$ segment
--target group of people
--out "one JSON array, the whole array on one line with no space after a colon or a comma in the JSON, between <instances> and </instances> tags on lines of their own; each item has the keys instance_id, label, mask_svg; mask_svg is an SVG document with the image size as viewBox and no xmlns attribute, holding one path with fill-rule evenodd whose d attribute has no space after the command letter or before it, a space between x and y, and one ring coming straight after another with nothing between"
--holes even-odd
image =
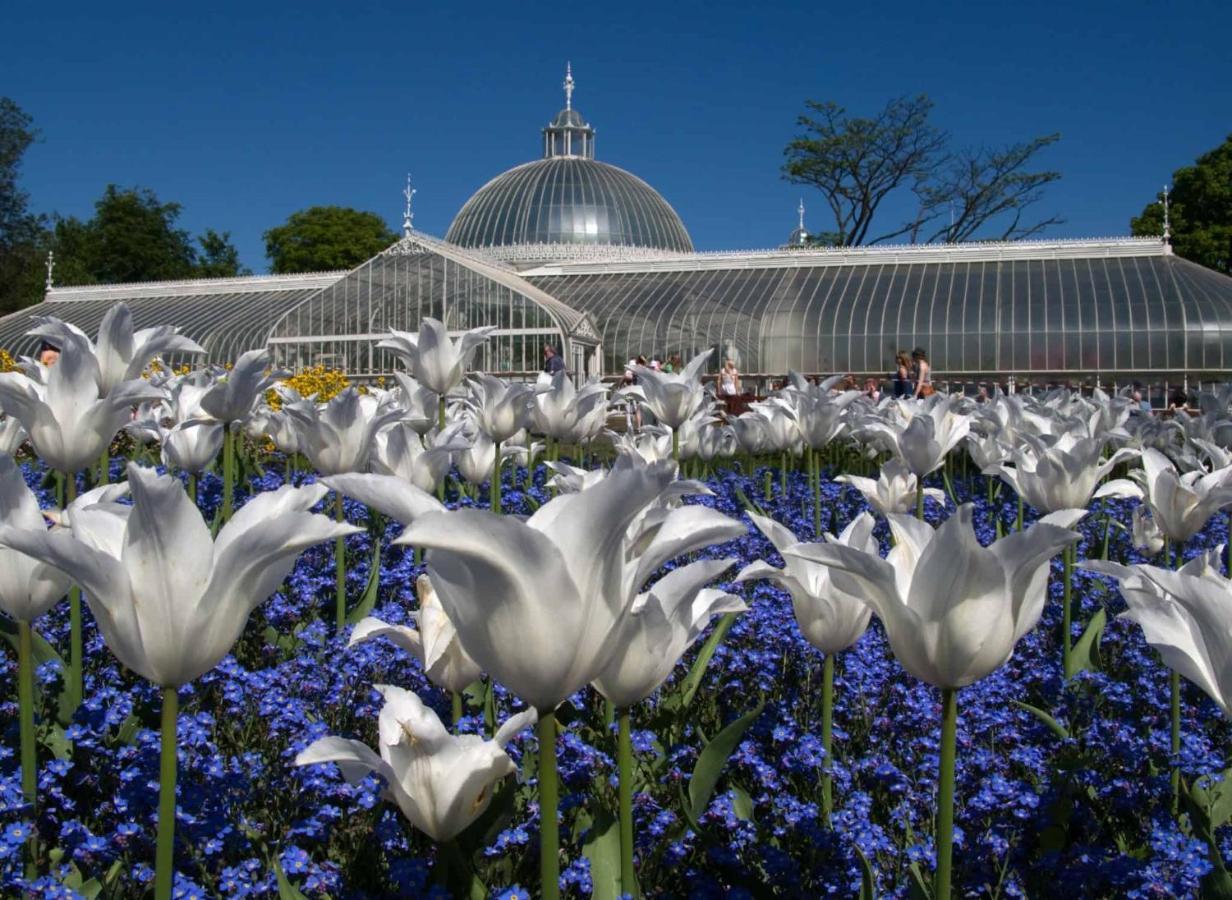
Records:
<instances>
[{"instance_id":1,"label":"group of people","mask_svg":"<svg viewBox=\"0 0 1232 900\"><path fill-rule=\"evenodd\" d=\"M906 397L921 398L931 396L935 391L932 381L931 370L926 351L921 347L916 347L909 356L905 350L897 351L895 359L896 366L892 379L892 396L897 398Z\"/></svg>"}]
</instances>

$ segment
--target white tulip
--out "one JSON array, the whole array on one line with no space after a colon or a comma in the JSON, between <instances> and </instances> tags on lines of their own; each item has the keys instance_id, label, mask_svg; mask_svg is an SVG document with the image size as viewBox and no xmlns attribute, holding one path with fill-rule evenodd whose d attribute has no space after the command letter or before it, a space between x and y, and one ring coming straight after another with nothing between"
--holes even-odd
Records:
<instances>
[{"instance_id":1,"label":"white tulip","mask_svg":"<svg viewBox=\"0 0 1232 900\"><path fill-rule=\"evenodd\" d=\"M751 455L757 455L766 451L769 445L766 420L762 417L753 412L746 412L731 420L731 424L734 430L735 437L741 451Z\"/></svg>"},{"instance_id":2,"label":"white tulip","mask_svg":"<svg viewBox=\"0 0 1232 900\"><path fill-rule=\"evenodd\" d=\"M19 420L11 415L0 416L0 454L11 457L15 455L28 436L26 431Z\"/></svg>"},{"instance_id":3,"label":"white tulip","mask_svg":"<svg viewBox=\"0 0 1232 900\"><path fill-rule=\"evenodd\" d=\"M1209 473L1199 469L1181 475L1167 458L1155 448L1147 448L1142 454L1144 488L1123 480L1108 483L1120 487L1119 493L1143 498L1157 527L1167 539L1177 543L1185 543L1205 526L1215 512L1232 504L1232 465Z\"/></svg>"},{"instance_id":4,"label":"white tulip","mask_svg":"<svg viewBox=\"0 0 1232 900\"><path fill-rule=\"evenodd\" d=\"M972 506L967 504L936 530L921 520L895 514L888 517L896 541L887 558L838 543L804 544L789 548L786 553L831 567L834 585L869 604L884 624L894 654L906 670L919 679L942 688L961 688L983 678L1008 660L1017 642L1037 624L1044 607L1050 559L1081 536L1076 532L1043 522L982 548L972 530Z\"/></svg>"},{"instance_id":5,"label":"white tulip","mask_svg":"<svg viewBox=\"0 0 1232 900\"><path fill-rule=\"evenodd\" d=\"M439 602L428 575L422 573L415 582L420 606L414 617L419 630L405 626L389 624L375 617L366 617L356 624L349 639L348 646L376 637L385 637L420 660L428 678L434 683L455 693L459 693L481 676L481 671L461 646L456 630Z\"/></svg>"},{"instance_id":6,"label":"white tulip","mask_svg":"<svg viewBox=\"0 0 1232 900\"><path fill-rule=\"evenodd\" d=\"M1094 497L1125 495L1116 482L1097 490L1096 486L1117 464L1138 455L1138 451L1128 448L1118 449L1105 460L1101 457L1107 440L1103 437L1075 437L1071 434L1063 435L1050 445L1031 435L1024 434L1020 438L1025 444L1013 451L1009 460L986 474L999 474L1024 500L1038 511L1048 513L1064 509L1086 508Z\"/></svg>"},{"instance_id":7,"label":"white tulip","mask_svg":"<svg viewBox=\"0 0 1232 900\"><path fill-rule=\"evenodd\" d=\"M1232 718L1232 636L1228 623L1232 621L1232 583L1218 572L1218 551L1196 557L1177 571L1146 565L1128 567L1102 561L1084 561L1081 567L1116 577L1129 609L1118 617L1136 622L1142 629L1147 642L1159 652L1166 666L1201 688L1220 708L1227 717Z\"/></svg>"},{"instance_id":8,"label":"white tulip","mask_svg":"<svg viewBox=\"0 0 1232 900\"><path fill-rule=\"evenodd\" d=\"M607 404L607 387L600 382L591 380L578 389L563 370L553 374L541 373L538 378L533 415L533 426L538 433L560 441L571 441L577 439L580 422L588 420L582 431L588 431L592 426L589 420L598 417L606 418Z\"/></svg>"},{"instance_id":9,"label":"white tulip","mask_svg":"<svg viewBox=\"0 0 1232 900\"><path fill-rule=\"evenodd\" d=\"M419 334L392 331L391 337L378 343L378 348L391 350L405 365L417 382L440 396L446 395L462 383L466 370L479 346L496 330L494 326L478 328L467 331L455 342L450 339L446 328L439 320L429 317L421 319Z\"/></svg>"},{"instance_id":10,"label":"white tulip","mask_svg":"<svg viewBox=\"0 0 1232 900\"><path fill-rule=\"evenodd\" d=\"M827 655L841 652L855 643L865 633L873 610L860 599L841 590L833 581L828 567L788 551L801 544L790 530L771 519L749 512L749 516L784 559L784 568L779 569L762 560L751 563L736 576L738 582L766 579L778 584L790 593L797 623L808 642ZM828 541L842 544L872 555L878 553L878 544L873 536L874 520L868 513L860 513L836 539L828 537Z\"/></svg>"},{"instance_id":11,"label":"white tulip","mask_svg":"<svg viewBox=\"0 0 1232 900\"><path fill-rule=\"evenodd\" d=\"M682 554L744 533L744 526L702 505L687 505L649 517L645 512L671 493L675 468L669 461L639 466L620 458L605 479L576 494L562 494L542 506L526 521L469 509L419 516L396 540L427 549L426 560L433 584L468 653L485 672L537 709L547 712L594 679L622 648L610 638L647 580L666 562Z\"/></svg>"},{"instance_id":12,"label":"white tulip","mask_svg":"<svg viewBox=\"0 0 1232 900\"><path fill-rule=\"evenodd\" d=\"M377 685L385 700L379 716L379 755L362 742L332 736L319 739L296 756L296 766L335 762L346 779L355 785L371 772L384 778L390 796L410 823L436 841L450 841L486 811L497 782L516 770L513 762L503 749L512 738L536 721L535 710L528 710L505 721L491 741L474 734L451 735L434 712L413 693L397 687Z\"/></svg>"},{"instance_id":13,"label":"white tulip","mask_svg":"<svg viewBox=\"0 0 1232 900\"><path fill-rule=\"evenodd\" d=\"M705 389L701 381L701 373L714 350L707 350L691 359L680 373L668 373L641 366L636 367L638 384L631 388L625 388L625 393L643 397L643 404L653 415L658 422L672 429L676 429L705 405L706 401Z\"/></svg>"},{"instance_id":14,"label":"white tulip","mask_svg":"<svg viewBox=\"0 0 1232 900\"><path fill-rule=\"evenodd\" d=\"M906 513L916 506L919 480L900 459L890 459L882 465L877 479L845 474L837 477L835 481L850 484L858 490L873 509L884 516L894 513ZM924 488L924 495L944 506L946 496L942 490L934 488Z\"/></svg>"},{"instance_id":15,"label":"white tulip","mask_svg":"<svg viewBox=\"0 0 1232 900\"><path fill-rule=\"evenodd\" d=\"M350 386L323 405L304 400L286 405L284 409L297 433L298 448L319 472L325 475L366 471L375 435L380 429L401 416L401 409L391 405L381 406L376 398L363 395Z\"/></svg>"},{"instance_id":16,"label":"white tulip","mask_svg":"<svg viewBox=\"0 0 1232 900\"><path fill-rule=\"evenodd\" d=\"M56 568L13 549L0 546L0 609L15 619L29 623L47 611L67 595L71 580ZM21 469L10 456L0 456L0 523L11 528L38 531L46 528L36 497L26 484Z\"/></svg>"},{"instance_id":17,"label":"white tulip","mask_svg":"<svg viewBox=\"0 0 1232 900\"><path fill-rule=\"evenodd\" d=\"M325 495L325 486L288 487L259 495L244 505L222 529L216 540L177 480L129 463L128 481L134 500L129 517L93 518L72 513L70 533L0 527L0 543L63 570L83 588L104 639L121 664L164 688L181 686L213 668L230 650L254 608L278 588L303 548L362 530L307 511Z\"/></svg>"},{"instance_id":18,"label":"white tulip","mask_svg":"<svg viewBox=\"0 0 1232 900\"><path fill-rule=\"evenodd\" d=\"M510 382L486 373L473 376L471 381L472 391L471 402L474 412L474 421L477 428L495 442L502 443L508 441L531 424L535 406L536 389L524 384Z\"/></svg>"},{"instance_id":19,"label":"white tulip","mask_svg":"<svg viewBox=\"0 0 1232 900\"><path fill-rule=\"evenodd\" d=\"M189 420L178 424L163 433L161 455L164 465L195 474L202 472L216 459L222 447L226 425L222 423L208 420Z\"/></svg>"},{"instance_id":20,"label":"white tulip","mask_svg":"<svg viewBox=\"0 0 1232 900\"><path fill-rule=\"evenodd\" d=\"M165 325L134 331L132 315L126 304L119 302L108 309L100 322L97 344L76 326L53 317L34 317L36 327L28 333L49 340L64 351L68 345L77 345L94 361L94 375L99 394L105 397L123 383L141 378L143 371L156 357L169 352L199 354L207 351L189 338L177 334L178 328Z\"/></svg>"},{"instance_id":21,"label":"white tulip","mask_svg":"<svg viewBox=\"0 0 1232 900\"><path fill-rule=\"evenodd\" d=\"M370 459L370 467L374 473L395 476L427 492L435 491L449 473L453 453L467 450L469 446L455 431L439 434L430 447L425 447L415 422L398 421L376 433Z\"/></svg>"},{"instance_id":22,"label":"white tulip","mask_svg":"<svg viewBox=\"0 0 1232 900\"><path fill-rule=\"evenodd\" d=\"M200 406L205 413L223 423L242 421L252 414L268 390L276 384L279 373L271 370L271 358L269 352L263 348L243 352L231 369L218 375L200 397Z\"/></svg>"},{"instance_id":23,"label":"white tulip","mask_svg":"<svg viewBox=\"0 0 1232 900\"><path fill-rule=\"evenodd\" d=\"M1143 505L1139 505L1133 509L1131 533L1133 547L1148 557L1157 555L1164 547L1164 537L1154 519L1148 516Z\"/></svg>"},{"instance_id":24,"label":"white tulip","mask_svg":"<svg viewBox=\"0 0 1232 900\"><path fill-rule=\"evenodd\" d=\"M747 611L745 603L737 596L705 587L735 563L734 559L701 560L671 571L646 592L639 595L613 631L610 641L621 648L592 681L592 686L618 709L626 709L648 697L665 681L688 648L698 639L715 615Z\"/></svg>"},{"instance_id":25,"label":"white tulip","mask_svg":"<svg viewBox=\"0 0 1232 900\"><path fill-rule=\"evenodd\" d=\"M98 363L82 341L66 341L56 364L48 368L38 367L33 376L19 372L0 373L0 405L25 428L35 451L49 467L64 473L74 473L96 463L115 435L130 418L132 407L146 400L162 399L163 392L140 378L116 384L104 395L98 386Z\"/></svg>"}]
</instances>

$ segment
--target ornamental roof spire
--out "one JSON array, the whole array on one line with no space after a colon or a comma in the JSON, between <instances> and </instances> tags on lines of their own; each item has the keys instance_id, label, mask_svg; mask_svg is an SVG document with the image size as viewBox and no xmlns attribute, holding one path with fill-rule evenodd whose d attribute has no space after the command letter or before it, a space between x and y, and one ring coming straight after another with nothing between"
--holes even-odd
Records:
<instances>
[{"instance_id":1,"label":"ornamental roof spire","mask_svg":"<svg viewBox=\"0 0 1232 900\"><path fill-rule=\"evenodd\" d=\"M1163 216L1163 235L1162 239L1164 244L1170 247L1171 239L1170 216L1170 185L1164 185L1162 194Z\"/></svg>"},{"instance_id":2,"label":"ornamental roof spire","mask_svg":"<svg viewBox=\"0 0 1232 900\"><path fill-rule=\"evenodd\" d=\"M412 203L413 197L416 191L412 186L411 176L408 172L406 180L406 187L402 193L405 199L405 204L403 222L403 237L410 237L413 230L413 214Z\"/></svg>"},{"instance_id":3,"label":"ornamental roof spire","mask_svg":"<svg viewBox=\"0 0 1232 900\"><path fill-rule=\"evenodd\" d=\"M571 71L571 61L567 61L566 68L566 77L563 85L566 99L566 110L572 109L571 101L574 88L574 82Z\"/></svg>"}]
</instances>

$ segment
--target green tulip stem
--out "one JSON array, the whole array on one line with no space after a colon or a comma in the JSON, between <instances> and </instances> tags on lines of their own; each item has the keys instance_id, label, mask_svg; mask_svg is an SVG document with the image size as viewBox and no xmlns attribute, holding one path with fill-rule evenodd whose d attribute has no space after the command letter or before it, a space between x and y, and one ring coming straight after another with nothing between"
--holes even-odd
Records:
<instances>
[{"instance_id":1,"label":"green tulip stem","mask_svg":"<svg viewBox=\"0 0 1232 900\"><path fill-rule=\"evenodd\" d=\"M556 765L556 719L554 710L540 710L537 727L538 745L538 779L540 822L540 849L541 897L545 900L559 900L560 893L559 884L560 863L559 856L559 826L557 820L558 798L558 787Z\"/></svg>"},{"instance_id":2,"label":"green tulip stem","mask_svg":"<svg viewBox=\"0 0 1232 900\"><path fill-rule=\"evenodd\" d=\"M104 485L109 483L110 453L110 443L100 452L99 464L98 485Z\"/></svg>"},{"instance_id":3,"label":"green tulip stem","mask_svg":"<svg viewBox=\"0 0 1232 900\"><path fill-rule=\"evenodd\" d=\"M32 822L37 823L37 761L35 737L33 686L33 655L31 625L28 621L18 620L19 637L18 648L19 662L18 685L20 728L20 752L23 798L30 808L29 814ZM25 869L26 880L31 881L37 879L37 830L33 828L31 836L27 843L29 854Z\"/></svg>"},{"instance_id":4,"label":"green tulip stem","mask_svg":"<svg viewBox=\"0 0 1232 900\"><path fill-rule=\"evenodd\" d=\"M1072 583L1075 551L1071 544L1062 551L1063 569L1063 607L1061 644L1063 668L1063 674L1068 672L1070 667L1072 628Z\"/></svg>"},{"instance_id":5,"label":"green tulip stem","mask_svg":"<svg viewBox=\"0 0 1232 900\"><path fill-rule=\"evenodd\" d=\"M1016 531L1022 532L1023 528L1024 506L1024 500L1020 494L1017 499Z\"/></svg>"},{"instance_id":6,"label":"green tulip stem","mask_svg":"<svg viewBox=\"0 0 1232 900\"><path fill-rule=\"evenodd\" d=\"M69 589L70 615L70 649L68 671L65 678L71 682L65 685L71 696L82 697L84 670L81 600L80 587L74 583ZM76 473L66 473L64 477L65 489L65 509L77 498Z\"/></svg>"},{"instance_id":7,"label":"green tulip stem","mask_svg":"<svg viewBox=\"0 0 1232 900\"><path fill-rule=\"evenodd\" d=\"M336 611L336 629L340 634L345 626L346 608L346 556L345 537L340 535L335 540ZM340 524L345 521L344 500L342 493L335 491L335 519Z\"/></svg>"},{"instance_id":8,"label":"green tulip stem","mask_svg":"<svg viewBox=\"0 0 1232 900\"><path fill-rule=\"evenodd\" d=\"M160 784L156 855L155 900L171 900L174 871L174 841L176 802L178 697L176 687L164 687L161 720Z\"/></svg>"},{"instance_id":9,"label":"green tulip stem","mask_svg":"<svg viewBox=\"0 0 1232 900\"><path fill-rule=\"evenodd\" d=\"M490 484L489 494L491 511L499 516L502 512L502 483L501 478L502 462L501 441L496 441L492 476Z\"/></svg>"},{"instance_id":10,"label":"green tulip stem","mask_svg":"<svg viewBox=\"0 0 1232 900\"><path fill-rule=\"evenodd\" d=\"M618 712L618 742L617 755L619 775L619 789L620 847L621 851L620 862L621 892L626 895L637 897L636 876L634 866L633 780L633 759L630 714L627 707Z\"/></svg>"},{"instance_id":11,"label":"green tulip stem","mask_svg":"<svg viewBox=\"0 0 1232 900\"><path fill-rule=\"evenodd\" d=\"M187 473L186 488L187 493L194 506L197 504L198 491L197 488L197 476L191 472Z\"/></svg>"},{"instance_id":12,"label":"green tulip stem","mask_svg":"<svg viewBox=\"0 0 1232 900\"><path fill-rule=\"evenodd\" d=\"M1181 749L1181 692L1180 675L1175 671L1171 671L1170 677L1171 723L1170 748L1174 761ZM1172 813L1174 817L1179 814L1180 800L1180 771L1179 764L1173 761L1170 776L1172 795Z\"/></svg>"},{"instance_id":13,"label":"green tulip stem","mask_svg":"<svg viewBox=\"0 0 1232 900\"><path fill-rule=\"evenodd\" d=\"M1170 780L1172 795L1172 813L1174 817L1179 814L1180 804L1180 768L1176 759L1181 749L1181 686L1179 674L1175 670L1170 672L1170 748L1173 759L1170 775ZM1174 568L1180 568L1183 563L1183 547L1179 544L1173 548L1171 542L1165 542L1164 553L1164 564Z\"/></svg>"},{"instance_id":14,"label":"green tulip stem","mask_svg":"<svg viewBox=\"0 0 1232 900\"><path fill-rule=\"evenodd\" d=\"M452 714L452 721L456 725L463 716L463 696L461 692L451 692Z\"/></svg>"},{"instance_id":15,"label":"green tulip stem","mask_svg":"<svg viewBox=\"0 0 1232 900\"><path fill-rule=\"evenodd\" d=\"M767 465L763 470L763 492L765 500L768 504L771 498L772 486L772 469Z\"/></svg>"},{"instance_id":16,"label":"green tulip stem","mask_svg":"<svg viewBox=\"0 0 1232 900\"><path fill-rule=\"evenodd\" d=\"M957 717L957 688L942 688L942 720L938 796L935 841L937 862L933 900L950 900L951 893L954 817L955 769Z\"/></svg>"},{"instance_id":17,"label":"green tulip stem","mask_svg":"<svg viewBox=\"0 0 1232 900\"><path fill-rule=\"evenodd\" d=\"M924 486L923 479L921 478L917 481L916 504L916 518L922 522L924 519Z\"/></svg>"},{"instance_id":18,"label":"green tulip stem","mask_svg":"<svg viewBox=\"0 0 1232 900\"><path fill-rule=\"evenodd\" d=\"M810 450L811 480L812 485L814 521L814 537L821 537L821 461L820 450Z\"/></svg>"},{"instance_id":19,"label":"green tulip stem","mask_svg":"<svg viewBox=\"0 0 1232 900\"><path fill-rule=\"evenodd\" d=\"M679 437L679 429L677 428L672 429L672 453L673 459L679 467L680 460Z\"/></svg>"},{"instance_id":20,"label":"green tulip stem","mask_svg":"<svg viewBox=\"0 0 1232 900\"><path fill-rule=\"evenodd\" d=\"M827 654L824 660L822 694L822 744L824 753L822 783L822 799L823 813L826 827L830 828L833 808L832 777L833 766L832 761L833 715L834 687L834 654Z\"/></svg>"},{"instance_id":21,"label":"green tulip stem","mask_svg":"<svg viewBox=\"0 0 1232 900\"><path fill-rule=\"evenodd\" d=\"M234 508L235 454L234 436L232 434L228 423L224 429L224 435L223 452L224 456L223 467L223 494L222 523L230 521Z\"/></svg>"},{"instance_id":22,"label":"green tulip stem","mask_svg":"<svg viewBox=\"0 0 1232 900\"><path fill-rule=\"evenodd\" d=\"M447 416L447 400L445 394L440 394L438 400L438 430L443 432L446 426Z\"/></svg>"}]
</instances>

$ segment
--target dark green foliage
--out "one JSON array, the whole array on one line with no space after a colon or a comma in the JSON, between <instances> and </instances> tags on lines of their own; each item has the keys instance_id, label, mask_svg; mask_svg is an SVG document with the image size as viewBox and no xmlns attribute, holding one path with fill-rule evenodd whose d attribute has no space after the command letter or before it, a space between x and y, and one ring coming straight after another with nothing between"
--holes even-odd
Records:
<instances>
[{"instance_id":1,"label":"dark green foliage","mask_svg":"<svg viewBox=\"0 0 1232 900\"><path fill-rule=\"evenodd\" d=\"M26 151L37 139L38 135L32 124L32 118L11 99L0 96L0 314L8 313L36 301L40 297L43 280L42 262L45 251L46 228L42 218L29 212L29 195L18 187L18 178L22 159Z\"/></svg>"},{"instance_id":2,"label":"dark green foliage","mask_svg":"<svg viewBox=\"0 0 1232 900\"><path fill-rule=\"evenodd\" d=\"M1222 273L1232 275L1232 134L1220 146L1200 156L1194 164L1174 171L1169 214L1174 251L1180 256ZM1163 234L1163 206L1158 199L1145 207L1140 215L1130 220L1133 235L1155 236Z\"/></svg>"},{"instance_id":3,"label":"dark green foliage","mask_svg":"<svg viewBox=\"0 0 1232 900\"><path fill-rule=\"evenodd\" d=\"M292 214L285 223L265 232L266 254L271 264L271 271L275 274L350 269L371 258L394 242L398 237L378 214L338 206L315 206Z\"/></svg>"}]
</instances>

